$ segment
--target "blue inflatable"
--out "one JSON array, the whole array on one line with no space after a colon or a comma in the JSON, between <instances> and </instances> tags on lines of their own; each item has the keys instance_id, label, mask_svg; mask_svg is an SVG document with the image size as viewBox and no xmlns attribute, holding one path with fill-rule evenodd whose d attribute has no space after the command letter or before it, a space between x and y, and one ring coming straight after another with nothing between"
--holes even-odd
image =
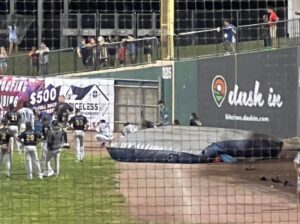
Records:
<instances>
[{"instance_id":1,"label":"blue inflatable","mask_svg":"<svg viewBox=\"0 0 300 224\"><path fill-rule=\"evenodd\" d=\"M114 160L128 162L151 162L174 163L209 163L215 161L218 157L224 162L235 162L240 160L252 158L261 159L269 159L276 158L281 151L283 143L280 139L266 135L254 133L250 131L231 129L204 127L165 126L165 127L154 128L141 130L135 133L131 133L117 141L112 142L108 148L108 152Z\"/></svg>"}]
</instances>

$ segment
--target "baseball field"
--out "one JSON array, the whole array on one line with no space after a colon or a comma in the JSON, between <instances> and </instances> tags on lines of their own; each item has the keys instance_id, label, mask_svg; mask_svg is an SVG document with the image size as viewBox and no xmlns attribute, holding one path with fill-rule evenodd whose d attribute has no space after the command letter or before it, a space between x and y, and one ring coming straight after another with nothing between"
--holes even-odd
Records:
<instances>
[{"instance_id":1,"label":"baseball field","mask_svg":"<svg viewBox=\"0 0 300 224\"><path fill-rule=\"evenodd\" d=\"M82 163L74 162L74 155L72 150L64 150L61 154L61 168L59 177L48 177L40 180L36 177L31 181L26 179L25 167L23 155L14 152L12 174L11 178L6 177L3 170L1 178L0 189L0 223L10 224L29 223L60 223L64 224L75 223L131 223L128 215L123 206L125 199L118 190L118 183L116 178L117 170L114 162L106 156L102 156L99 151L95 154L87 151L85 159Z\"/></svg>"},{"instance_id":2,"label":"baseball field","mask_svg":"<svg viewBox=\"0 0 300 224\"><path fill-rule=\"evenodd\" d=\"M74 155L72 150L64 150L61 155L61 169L59 177L49 177L42 180L35 178L31 181L26 180L24 161L22 156L14 153L12 177L8 178L1 176L0 213L0 223L10 224L29 223L60 223L64 224L75 223L101 224L106 223L120 223L124 224L137 223L161 224L220 223L298 223L300 213L297 192L297 185L292 160L296 151L283 150L279 159L274 160L252 161L253 169L247 171L248 163L226 164L166 164L144 163L118 163L111 160L105 149L100 149L98 143L94 141L94 133L86 133L86 155L83 163L74 163ZM280 182L271 181L278 175ZM284 181L288 181L289 186L284 186ZM262 176L266 177L264 181L259 180ZM73 141L70 134L69 143ZM294 144L299 145L299 140Z\"/></svg>"}]
</instances>

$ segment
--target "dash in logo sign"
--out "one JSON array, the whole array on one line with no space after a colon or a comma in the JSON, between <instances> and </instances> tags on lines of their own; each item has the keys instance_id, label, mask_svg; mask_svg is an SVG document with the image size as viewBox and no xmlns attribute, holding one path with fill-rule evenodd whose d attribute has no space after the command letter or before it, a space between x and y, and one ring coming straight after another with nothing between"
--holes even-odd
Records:
<instances>
[{"instance_id":1,"label":"dash in logo sign","mask_svg":"<svg viewBox=\"0 0 300 224\"><path fill-rule=\"evenodd\" d=\"M213 98L218 107L222 107L221 106L224 101L226 97L227 91L227 85L226 81L224 77L220 75L218 75L213 79L211 88L212 92Z\"/></svg>"}]
</instances>

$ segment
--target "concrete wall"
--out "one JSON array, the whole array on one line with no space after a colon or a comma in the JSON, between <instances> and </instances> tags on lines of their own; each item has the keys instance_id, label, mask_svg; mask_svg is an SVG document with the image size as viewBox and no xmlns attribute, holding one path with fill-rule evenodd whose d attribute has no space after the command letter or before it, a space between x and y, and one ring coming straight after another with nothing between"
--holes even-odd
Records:
<instances>
[{"instance_id":1,"label":"concrete wall","mask_svg":"<svg viewBox=\"0 0 300 224\"><path fill-rule=\"evenodd\" d=\"M84 76L88 76L91 80L92 79L97 77L113 79L115 80L115 84L120 85L128 86L137 85L148 85L153 81L154 85L159 85L158 95L152 96L142 96L143 99L148 102L152 100L146 100L149 99L160 99L164 100L169 111L169 117L170 123L172 120L172 90L173 70L174 70L172 62L162 62L160 67L159 65L152 66L126 67L122 69L110 70L105 71L93 72L78 74L72 74L71 76L76 78ZM130 97L129 95L135 96L138 92L137 89L129 88L124 92ZM129 117L124 114L116 114L116 117ZM169 74L163 75L164 71L171 73ZM151 91L146 91L146 94L152 94ZM136 118L136 122L140 122L140 118ZM153 102L153 105L157 105L157 102ZM132 117L129 121L135 121ZM157 123L157 120L150 120ZM117 91L116 94L121 93L120 91ZM70 75L66 75L66 77L70 77ZM133 101L138 103L138 100ZM167 67L169 69L163 69ZM122 111L126 111L123 108ZM117 113L120 110L116 110ZM144 112L147 113L147 111Z\"/></svg>"}]
</instances>

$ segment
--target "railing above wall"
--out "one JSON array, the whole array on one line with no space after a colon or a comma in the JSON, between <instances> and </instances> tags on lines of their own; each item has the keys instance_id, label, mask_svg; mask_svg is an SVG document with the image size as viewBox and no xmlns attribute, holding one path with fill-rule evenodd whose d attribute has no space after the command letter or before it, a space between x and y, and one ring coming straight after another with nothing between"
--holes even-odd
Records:
<instances>
[{"instance_id":1,"label":"railing above wall","mask_svg":"<svg viewBox=\"0 0 300 224\"><path fill-rule=\"evenodd\" d=\"M28 54L20 54L6 58L7 68L4 74L13 75L18 75L22 76L27 75L33 76L54 75L90 71L94 71L102 69L108 69L121 67L155 63L159 56L158 47L159 45L157 37L151 37L147 38L130 40L124 39L120 42L106 43L104 45L107 53L107 57L100 57L99 52L100 49L98 45L91 47L87 45L82 48L67 48L59 50L51 50L47 55L48 59L48 63L46 66L39 63L32 63L32 61ZM123 60L121 57L120 52L123 51ZM41 56L37 55L38 59ZM122 51L120 47L124 48Z\"/></svg>"},{"instance_id":2,"label":"railing above wall","mask_svg":"<svg viewBox=\"0 0 300 224\"><path fill-rule=\"evenodd\" d=\"M262 23L249 25L244 25L236 27L235 42L233 43L227 43L224 38L225 33L223 28L218 28L196 31L181 33L175 36L176 54L176 58L180 59L198 57L217 56L226 54L226 55L251 51L266 50L286 47L295 46L300 44L300 19L295 19L291 20L287 20L279 21L272 26L276 26L276 30L273 30L277 37L271 37L270 24L266 23Z\"/></svg>"}]
</instances>

